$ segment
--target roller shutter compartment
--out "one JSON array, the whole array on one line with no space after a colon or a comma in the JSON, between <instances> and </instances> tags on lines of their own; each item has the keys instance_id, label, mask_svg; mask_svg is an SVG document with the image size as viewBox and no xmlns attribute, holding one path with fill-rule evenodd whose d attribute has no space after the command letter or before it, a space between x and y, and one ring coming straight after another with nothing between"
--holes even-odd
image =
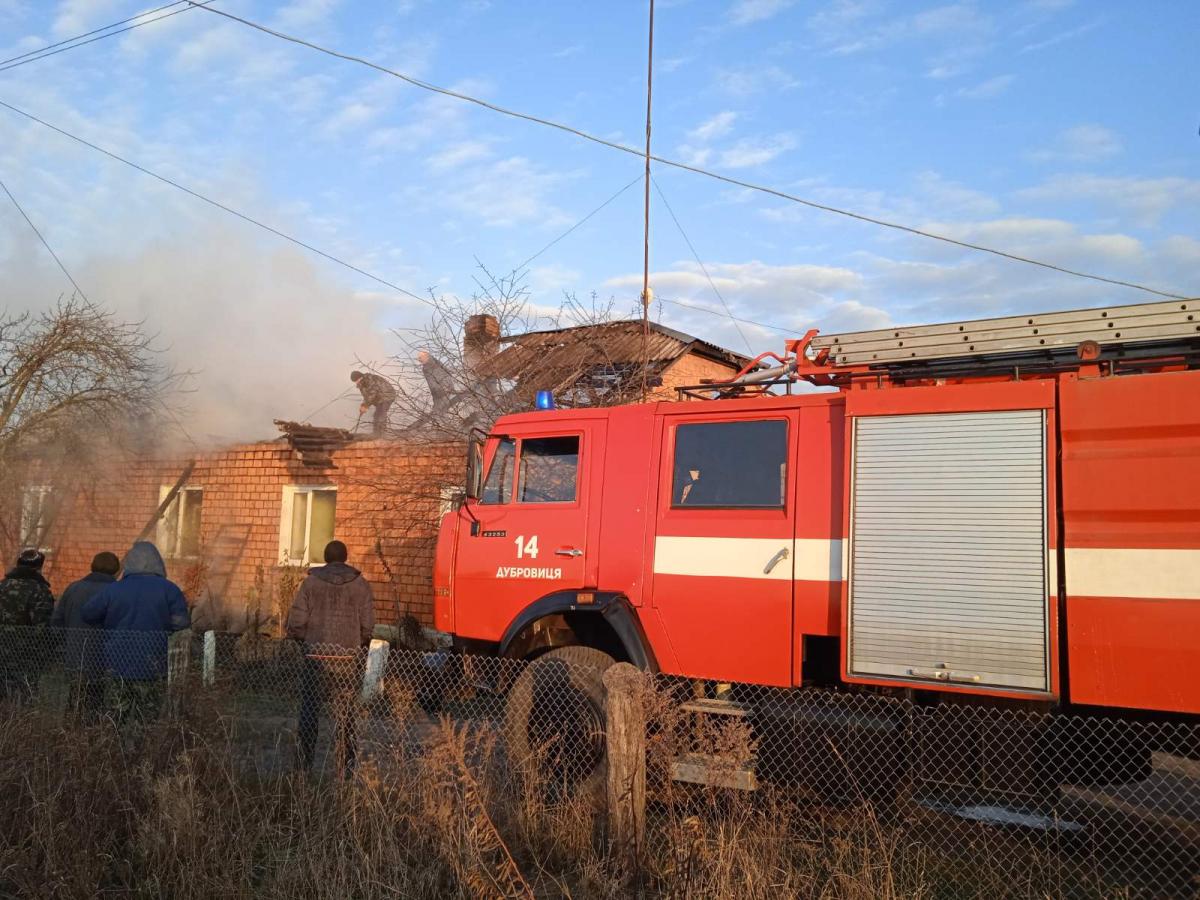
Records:
<instances>
[{"instance_id":1,"label":"roller shutter compartment","mask_svg":"<svg viewBox=\"0 0 1200 900\"><path fill-rule=\"evenodd\" d=\"M855 676L892 678L919 682L969 684L1027 691L1048 691L1047 641L1046 436L1043 410L858 417L853 426L848 673Z\"/></svg>"}]
</instances>

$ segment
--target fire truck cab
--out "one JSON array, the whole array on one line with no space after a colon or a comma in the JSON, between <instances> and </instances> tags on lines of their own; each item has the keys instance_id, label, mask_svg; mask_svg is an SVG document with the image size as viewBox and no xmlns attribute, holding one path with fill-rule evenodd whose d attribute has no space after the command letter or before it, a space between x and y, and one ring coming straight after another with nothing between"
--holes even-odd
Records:
<instances>
[{"instance_id":1,"label":"fire truck cab","mask_svg":"<svg viewBox=\"0 0 1200 900\"><path fill-rule=\"evenodd\" d=\"M785 687L818 684L1024 700L1041 705L1200 715L1200 302L1170 302L818 337L812 332L781 355L766 354L731 383L685 389L689 402L537 411L503 417L472 446L466 498L442 520L435 570L435 625L467 650L530 660L565 647L591 647L588 661L625 660L647 670L695 679Z\"/></svg>"}]
</instances>

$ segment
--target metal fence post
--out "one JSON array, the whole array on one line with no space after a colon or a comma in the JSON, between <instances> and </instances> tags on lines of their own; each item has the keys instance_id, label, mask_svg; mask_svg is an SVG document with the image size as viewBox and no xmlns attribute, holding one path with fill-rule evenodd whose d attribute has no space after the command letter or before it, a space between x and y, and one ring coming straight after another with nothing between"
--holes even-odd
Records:
<instances>
[{"instance_id":1,"label":"metal fence post","mask_svg":"<svg viewBox=\"0 0 1200 900\"><path fill-rule=\"evenodd\" d=\"M378 691L385 670L390 647L386 641L374 638L370 643L362 686L361 699L366 702L372 699Z\"/></svg>"},{"instance_id":2,"label":"metal fence post","mask_svg":"<svg viewBox=\"0 0 1200 900\"><path fill-rule=\"evenodd\" d=\"M607 803L610 845L614 854L627 873L635 872L645 833L646 770L645 715L641 695L643 673L630 663L617 663L604 672L606 721L607 777Z\"/></svg>"},{"instance_id":3,"label":"metal fence post","mask_svg":"<svg viewBox=\"0 0 1200 900\"><path fill-rule=\"evenodd\" d=\"M203 642L202 669L202 682L205 687L210 687L215 683L216 673L216 636L214 630L208 630L204 633Z\"/></svg>"}]
</instances>

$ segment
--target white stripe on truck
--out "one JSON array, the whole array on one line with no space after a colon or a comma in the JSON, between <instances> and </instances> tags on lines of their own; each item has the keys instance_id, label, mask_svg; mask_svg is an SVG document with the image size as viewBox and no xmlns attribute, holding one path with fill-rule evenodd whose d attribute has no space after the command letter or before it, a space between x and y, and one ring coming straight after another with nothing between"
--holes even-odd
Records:
<instances>
[{"instance_id":1,"label":"white stripe on truck","mask_svg":"<svg viewBox=\"0 0 1200 900\"><path fill-rule=\"evenodd\" d=\"M1200 599L1200 549L1130 549L1066 548L1065 553L1067 595L1156 599Z\"/></svg>"},{"instance_id":2,"label":"white stripe on truck","mask_svg":"<svg viewBox=\"0 0 1200 900\"><path fill-rule=\"evenodd\" d=\"M769 580L842 581L842 540L789 539L670 536L658 535L655 542L654 573L666 575L724 577ZM778 562L768 575L762 570L782 548L789 550L789 557Z\"/></svg>"},{"instance_id":3,"label":"white stripe on truck","mask_svg":"<svg viewBox=\"0 0 1200 900\"><path fill-rule=\"evenodd\" d=\"M787 539L675 536L656 536L654 567L655 574L773 580L840 581L844 579L842 540L797 539L792 547ZM1065 556L1068 595L1157 599L1200 599L1200 549L1067 548ZM1055 550L1048 550L1050 594L1057 590L1057 562ZM768 575L762 570L779 550L787 547L795 559L781 560Z\"/></svg>"}]
</instances>

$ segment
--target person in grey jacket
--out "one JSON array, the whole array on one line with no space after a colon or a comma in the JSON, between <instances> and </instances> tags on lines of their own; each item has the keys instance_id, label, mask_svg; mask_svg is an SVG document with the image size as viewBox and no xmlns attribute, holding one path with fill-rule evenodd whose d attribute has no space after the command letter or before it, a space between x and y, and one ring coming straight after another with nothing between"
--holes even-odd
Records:
<instances>
[{"instance_id":1,"label":"person in grey jacket","mask_svg":"<svg viewBox=\"0 0 1200 900\"><path fill-rule=\"evenodd\" d=\"M362 676L362 648L369 644L375 623L372 589L360 571L347 564L348 553L344 542L333 540L324 549L325 566L312 568L296 595L286 622L288 636L305 644L305 656L301 676L297 742L298 760L303 769L311 769L319 730L319 721L323 708L328 710L335 722L335 757L346 775L353 769L356 755L356 699Z\"/></svg>"},{"instance_id":2,"label":"person in grey jacket","mask_svg":"<svg viewBox=\"0 0 1200 900\"><path fill-rule=\"evenodd\" d=\"M70 681L70 707L76 715L88 721L94 718L102 711L104 695L104 668L101 648L102 632L89 626L83 619L82 610L87 601L106 586L115 582L120 568L120 559L113 553L104 550L93 558L89 575L69 585L55 605L50 620L50 626L66 630L63 645L64 667Z\"/></svg>"}]
</instances>

